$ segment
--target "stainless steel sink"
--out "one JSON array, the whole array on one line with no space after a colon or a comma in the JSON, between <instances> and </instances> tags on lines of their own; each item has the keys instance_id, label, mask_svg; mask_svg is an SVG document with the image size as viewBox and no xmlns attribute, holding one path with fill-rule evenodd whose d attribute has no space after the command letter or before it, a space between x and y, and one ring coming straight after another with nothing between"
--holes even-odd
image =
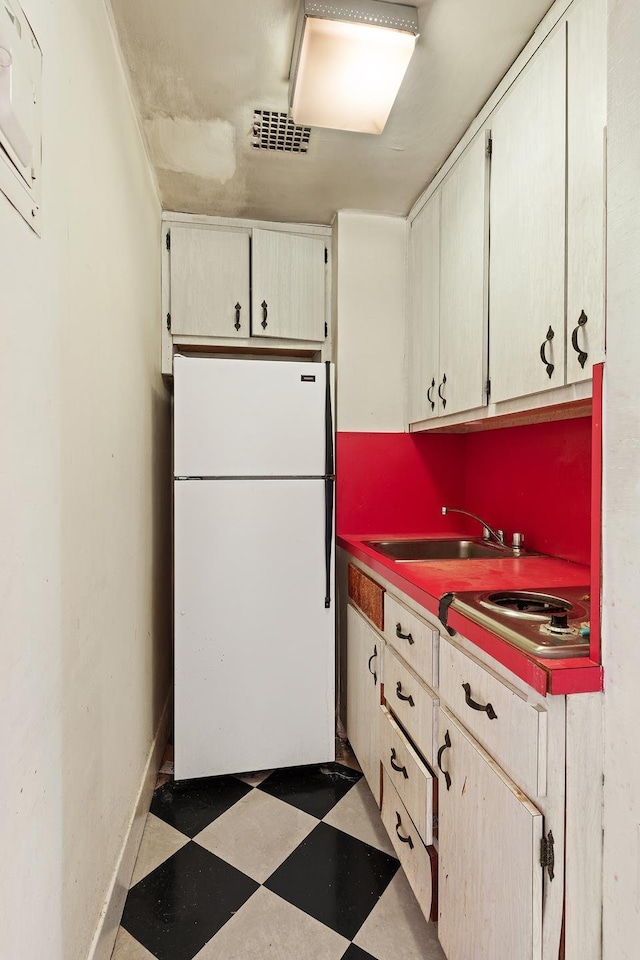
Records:
<instances>
[{"instance_id":1,"label":"stainless steel sink","mask_svg":"<svg viewBox=\"0 0 640 960\"><path fill-rule=\"evenodd\" d=\"M470 559L497 559L521 556L522 552L516 552L510 548L481 540L448 538L449 539L409 539L365 541L365 545L397 561L406 562Z\"/></svg>"}]
</instances>

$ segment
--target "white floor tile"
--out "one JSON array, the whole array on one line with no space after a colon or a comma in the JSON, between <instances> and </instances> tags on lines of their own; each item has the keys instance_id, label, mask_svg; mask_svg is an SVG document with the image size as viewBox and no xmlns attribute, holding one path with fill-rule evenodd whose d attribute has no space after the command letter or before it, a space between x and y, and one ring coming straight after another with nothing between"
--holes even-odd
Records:
<instances>
[{"instance_id":1,"label":"white floor tile","mask_svg":"<svg viewBox=\"0 0 640 960\"><path fill-rule=\"evenodd\" d=\"M351 835L395 857L393 847L380 818L380 812L366 781L362 778L336 805L324 819L326 823Z\"/></svg>"},{"instance_id":2,"label":"white floor tile","mask_svg":"<svg viewBox=\"0 0 640 960\"><path fill-rule=\"evenodd\" d=\"M167 859L189 842L190 839L157 817L150 813L147 818L139 851L130 885L132 887Z\"/></svg>"},{"instance_id":3,"label":"white floor tile","mask_svg":"<svg viewBox=\"0 0 640 960\"><path fill-rule=\"evenodd\" d=\"M348 946L348 941L332 930L285 901L265 888L260 888L238 912L197 955L195 960L340 960Z\"/></svg>"},{"instance_id":4,"label":"white floor tile","mask_svg":"<svg viewBox=\"0 0 640 960\"><path fill-rule=\"evenodd\" d=\"M112 955L110 960L154 960L153 955L148 951L137 941L132 937L128 933L124 928L120 927L118 933Z\"/></svg>"},{"instance_id":5,"label":"white floor tile","mask_svg":"<svg viewBox=\"0 0 640 960\"><path fill-rule=\"evenodd\" d=\"M415 898L403 871L400 869L389 885L354 939L354 943L379 960L443 960L447 960L438 941L436 924L427 922Z\"/></svg>"},{"instance_id":6,"label":"white floor tile","mask_svg":"<svg viewBox=\"0 0 640 960\"><path fill-rule=\"evenodd\" d=\"M194 838L196 842L260 883L265 881L311 831L319 822L316 818L262 791L253 790L218 818Z\"/></svg>"}]
</instances>

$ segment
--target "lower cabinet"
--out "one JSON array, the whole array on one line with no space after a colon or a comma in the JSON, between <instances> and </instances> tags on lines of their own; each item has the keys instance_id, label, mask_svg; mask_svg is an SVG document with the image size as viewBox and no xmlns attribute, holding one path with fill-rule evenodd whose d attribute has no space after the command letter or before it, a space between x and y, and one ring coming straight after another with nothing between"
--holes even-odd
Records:
<instances>
[{"instance_id":1,"label":"lower cabinet","mask_svg":"<svg viewBox=\"0 0 640 960\"><path fill-rule=\"evenodd\" d=\"M419 833L385 770L383 770L382 804L381 811L382 820L390 837L396 853L423 913L428 920L435 920L437 916L437 900L436 896L437 882L436 854L433 847L425 847Z\"/></svg>"},{"instance_id":2,"label":"lower cabinet","mask_svg":"<svg viewBox=\"0 0 640 960\"><path fill-rule=\"evenodd\" d=\"M378 805L380 804L380 764L378 727L380 706L380 688L383 641L370 624L353 606L349 605L347 613L347 732L352 747Z\"/></svg>"},{"instance_id":3,"label":"lower cabinet","mask_svg":"<svg viewBox=\"0 0 640 960\"><path fill-rule=\"evenodd\" d=\"M542 960L542 909L543 875L539 860L544 817L446 709L441 708L439 716L441 784L439 799L439 876L440 886L438 935L448 960L516 960Z\"/></svg>"},{"instance_id":4,"label":"lower cabinet","mask_svg":"<svg viewBox=\"0 0 640 960\"><path fill-rule=\"evenodd\" d=\"M359 609L352 590L347 614L347 734L381 811L382 819L425 917L438 920L438 936L448 960L596 960L602 953L596 925L578 919L599 910L598 883L585 884L584 875L597 877L601 871L601 827L596 816L588 829L583 822L585 805L597 808L596 755L590 770L580 750L587 716L595 731L601 703L596 694L589 704L583 696L541 696L458 634L455 638L436 634L437 623L402 594L396 597L382 589L382 623L374 625ZM574 842L565 852L565 832Z\"/></svg>"}]
</instances>

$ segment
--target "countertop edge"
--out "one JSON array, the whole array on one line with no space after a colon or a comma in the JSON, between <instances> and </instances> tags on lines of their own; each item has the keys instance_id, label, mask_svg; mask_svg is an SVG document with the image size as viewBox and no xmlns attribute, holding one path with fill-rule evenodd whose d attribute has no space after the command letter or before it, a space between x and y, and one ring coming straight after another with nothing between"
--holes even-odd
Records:
<instances>
[{"instance_id":1,"label":"countertop edge","mask_svg":"<svg viewBox=\"0 0 640 960\"><path fill-rule=\"evenodd\" d=\"M561 660L542 660L519 650L485 628L475 623L457 611L450 611L447 624L458 632L466 639L491 657L541 695L569 695L581 693L600 692L603 688L603 671L601 665L586 657ZM338 546L396 587L440 622L438 615L440 596L430 592L407 575L411 573L406 564L401 565L372 551L363 544L363 540L373 539L370 535L338 535L335 540ZM443 624L440 631L446 639L446 629ZM589 579L588 568L583 568L586 572L586 583Z\"/></svg>"}]
</instances>

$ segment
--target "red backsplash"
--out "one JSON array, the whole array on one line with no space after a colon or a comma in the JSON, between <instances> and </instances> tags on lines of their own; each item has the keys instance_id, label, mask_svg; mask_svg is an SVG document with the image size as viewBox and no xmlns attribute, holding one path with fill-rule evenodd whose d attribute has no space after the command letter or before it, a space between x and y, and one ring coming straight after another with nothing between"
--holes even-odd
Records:
<instances>
[{"instance_id":1,"label":"red backsplash","mask_svg":"<svg viewBox=\"0 0 640 960\"><path fill-rule=\"evenodd\" d=\"M465 450L465 507L483 517L493 526L503 527L509 536L515 529L525 534L525 547L583 564L590 564L591 462L591 416L577 419L528 425L467 435Z\"/></svg>"},{"instance_id":2,"label":"red backsplash","mask_svg":"<svg viewBox=\"0 0 640 960\"><path fill-rule=\"evenodd\" d=\"M339 534L438 534L460 529L453 517L442 517L440 509L443 504L463 505L464 489L464 437L451 435L378 433L343 433L337 433L336 444L337 478L337 530Z\"/></svg>"},{"instance_id":3,"label":"red backsplash","mask_svg":"<svg viewBox=\"0 0 640 960\"><path fill-rule=\"evenodd\" d=\"M344 433L337 435L337 533L382 534L441 534L449 532L476 532L476 523L441 516L440 507L444 504L463 507L480 515L493 526L503 528L509 536L515 529L526 534L525 547L584 564L590 562L590 523L591 417L522 426L465 435Z\"/></svg>"}]
</instances>

